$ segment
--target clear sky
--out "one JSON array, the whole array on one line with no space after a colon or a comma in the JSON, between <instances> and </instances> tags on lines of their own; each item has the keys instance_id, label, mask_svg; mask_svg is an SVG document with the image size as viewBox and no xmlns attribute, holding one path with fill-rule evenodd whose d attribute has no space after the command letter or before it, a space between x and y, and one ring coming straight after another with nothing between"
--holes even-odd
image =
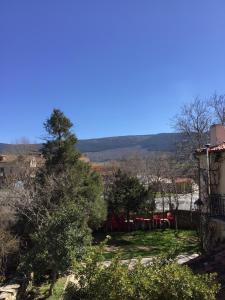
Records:
<instances>
[{"instance_id":1,"label":"clear sky","mask_svg":"<svg viewBox=\"0 0 225 300\"><path fill-rule=\"evenodd\" d=\"M181 105L197 96L205 98L214 92L225 93L225 0L67 0L0 0L0 138L0 142L12 142L25 135L32 141L37 141L44 133L42 124L54 107L62 109L75 125L74 130L79 138L86 138L134 134L146 134L172 131L170 126L173 115L177 113Z\"/></svg>"}]
</instances>

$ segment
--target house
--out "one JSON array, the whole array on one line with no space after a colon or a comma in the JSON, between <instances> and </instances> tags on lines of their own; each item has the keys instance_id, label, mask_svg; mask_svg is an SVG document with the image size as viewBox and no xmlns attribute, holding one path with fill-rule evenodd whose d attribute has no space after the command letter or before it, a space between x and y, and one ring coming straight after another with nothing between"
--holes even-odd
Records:
<instances>
[{"instance_id":1,"label":"house","mask_svg":"<svg viewBox=\"0 0 225 300\"><path fill-rule=\"evenodd\" d=\"M40 166L43 162L43 158L39 155L17 155L11 154L5 155L1 154L0 157L0 187L2 187L6 179L12 177L15 179L20 177L25 174L29 174L32 178L34 176L38 166Z\"/></svg>"},{"instance_id":2,"label":"house","mask_svg":"<svg viewBox=\"0 0 225 300\"><path fill-rule=\"evenodd\" d=\"M196 156L199 160L200 188L200 194L199 192L200 199L199 203L202 204L201 210L202 214L201 222L201 226L203 234L203 245L206 250L211 250L218 244L225 242L225 127L222 125L213 125L210 129L210 143L203 148L196 151Z\"/></svg>"},{"instance_id":3,"label":"house","mask_svg":"<svg viewBox=\"0 0 225 300\"><path fill-rule=\"evenodd\" d=\"M196 184L192 178L188 178L187 177L183 178L176 178L175 181L176 189L178 194L184 194L193 193L193 191L197 190Z\"/></svg>"},{"instance_id":4,"label":"house","mask_svg":"<svg viewBox=\"0 0 225 300\"><path fill-rule=\"evenodd\" d=\"M38 168L44 164L44 159L40 152L36 152L34 153L30 153L22 155L12 154L0 154L0 188L3 187L5 182L7 178L14 178L15 180L23 178L23 176L27 176L28 175L31 177L35 177L36 171L37 173ZM84 162L88 163L91 161L85 156L81 156L79 159Z\"/></svg>"}]
</instances>

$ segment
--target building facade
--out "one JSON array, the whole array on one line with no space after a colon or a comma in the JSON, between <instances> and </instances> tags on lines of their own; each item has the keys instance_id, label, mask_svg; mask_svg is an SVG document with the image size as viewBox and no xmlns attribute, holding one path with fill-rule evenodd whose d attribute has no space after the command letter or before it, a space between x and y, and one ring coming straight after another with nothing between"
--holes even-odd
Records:
<instances>
[{"instance_id":1,"label":"building facade","mask_svg":"<svg viewBox=\"0 0 225 300\"><path fill-rule=\"evenodd\" d=\"M196 150L197 158L199 159L200 173L200 188L199 193L202 206L201 208L202 214L202 228L204 239L204 248L207 250L211 250L218 245L225 242L225 127L222 125L213 125L210 130L210 143L204 148Z\"/></svg>"}]
</instances>

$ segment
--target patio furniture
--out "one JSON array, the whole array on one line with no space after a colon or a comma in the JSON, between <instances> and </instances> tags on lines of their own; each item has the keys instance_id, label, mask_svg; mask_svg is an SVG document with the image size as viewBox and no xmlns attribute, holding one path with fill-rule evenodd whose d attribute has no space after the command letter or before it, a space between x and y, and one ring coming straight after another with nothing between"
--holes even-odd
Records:
<instances>
[{"instance_id":1,"label":"patio furniture","mask_svg":"<svg viewBox=\"0 0 225 300\"><path fill-rule=\"evenodd\" d=\"M157 215L153 215L153 228L159 228L160 226L160 222L161 218L160 215L156 214Z\"/></svg>"},{"instance_id":2,"label":"patio furniture","mask_svg":"<svg viewBox=\"0 0 225 300\"><path fill-rule=\"evenodd\" d=\"M134 229L134 220L132 219L128 219L130 220L125 219L124 221L126 229L126 230L130 230L129 231Z\"/></svg>"},{"instance_id":3,"label":"patio furniture","mask_svg":"<svg viewBox=\"0 0 225 300\"><path fill-rule=\"evenodd\" d=\"M163 219L160 219L160 228L163 228L170 227L170 223L169 219L165 218L161 218Z\"/></svg>"},{"instance_id":4,"label":"patio furniture","mask_svg":"<svg viewBox=\"0 0 225 300\"><path fill-rule=\"evenodd\" d=\"M145 229L144 227L145 230L150 230L152 226L151 227L152 223L152 219L146 218L144 220L144 225Z\"/></svg>"},{"instance_id":5,"label":"patio furniture","mask_svg":"<svg viewBox=\"0 0 225 300\"><path fill-rule=\"evenodd\" d=\"M135 216L134 223L135 230L142 229L144 229L144 217L140 216L137 216L136 218Z\"/></svg>"},{"instance_id":6,"label":"patio furniture","mask_svg":"<svg viewBox=\"0 0 225 300\"><path fill-rule=\"evenodd\" d=\"M168 219L170 225L170 227L172 223L173 225L174 220L174 216L171 212L167 212L166 218Z\"/></svg>"}]
</instances>

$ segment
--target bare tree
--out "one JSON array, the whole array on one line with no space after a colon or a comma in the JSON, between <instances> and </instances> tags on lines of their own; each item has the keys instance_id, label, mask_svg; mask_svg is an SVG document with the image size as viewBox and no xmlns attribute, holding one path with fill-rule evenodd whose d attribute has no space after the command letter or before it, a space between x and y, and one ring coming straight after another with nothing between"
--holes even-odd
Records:
<instances>
[{"instance_id":1,"label":"bare tree","mask_svg":"<svg viewBox=\"0 0 225 300\"><path fill-rule=\"evenodd\" d=\"M53 175L46 175L45 181L41 182L35 181L33 177L31 177L29 172L24 171L24 174L19 173L19 176L14 176L8 177L3 190L0 191L0 207L4 207L8 208L17 215L24 216L32 225L34 227L39 230L43 226L46 219L50 212L57 209L57 204L51 203L49 201L51 198L52 191L59 191L64 188L64 184L68 175L66 172L62 172L60 177Z\"/></svg>"},{"instance_id":2,"label":"bare tree","mask_svg":"<svg viewBox=\"0 0 225 300\"><path fill-rule=\"evenodd\" d=\"M191 103L185 104L181 107L180 113L175 116L173 122L173 127L178 131L182 133L186 138L186 142L184 141L180 147L179 152L185 155L185 159L188 160L189 158L189 162L193 167L193 169L196 168L196 165L192 159L194 151L198 148L200 148L206 144L208 140L208 135L210 126L212 121L211 112L207 101L197 98L195 98ZM200 191L200 163L198 159L197 163L197 173L199 189Z\"/></svg>"},{"instance_id":3,"label":"bare tree","mask_svg":"<svg viewBox=\"0 0 225 300\"><path fill-rule=\"evenodd\" d=\"M170 192L168 193L169 197L173 196L173 200L174 208L172 205L171 207L173 210L175 218L175 229L178 230L178 212L180 201L180 196L177 189L176 178L178 177L179 173L179 166L178 166L175 158L173 159L171 158L168 163L167 177L170 179L171 183L170 188Z\"/></svg>"},{"instance_id":4,"label":"bare tree","mask_svg":"<svg viewBox=\"0 0 225 300\"><path fill-rule=\"evenodd\" d=\"M10 144L8 145L7 150L8 154L11 154L22 157L22 156L33 155L38 153L40 147L41 146L37 144L32 142L26 137L22 137L18 139L17 139Z\"/></svg>"},{"instance_id":5,"label":"bare tree","mask_svg":"<svg viewBox=\"0 0 225 300\"><path fill-rule=\"evenodd\" d=\"M210 97L209 101L208 102L210 106L213 110L214 117L216 122L220 124L225 125L225 94L218 95L217 93L214 93L214 95Z\"/></svg>"},{"instance_id":6,"label":"bare tree","mask_svg":"<svg viewBox=\"0 0 225 300\"><path fill-rule=\"evenodd\" d=\"M183 105L180 110L180 113L175 116L172 124L175 129L179 132L183 133L188 139L190 141L191 147L194 150L201 147L206 143L206 139L208 134L212 119L210 110L207 101L197 98L195 98L192 102Z\"/></svg>"},{"instance_id":7,"label":"bare tree","mask_svg":"<svg viewBox=\"0 0 225 300\"><path fill-rule=\"evenodd\" d=\"M4 279L5 271L7 267L7 262L9 255L14 253L18 250L19 242L17 238L11 234L9 230L4 228L1 228L0 226L0 283L1 281L1 276L4 281Z\"/></svg>"},{"instance_id":8,"label":"bare tree","mask_svg":"<svg viewBox=\"0 0 225 300\"><path fill-rule=\"evenodd\" d=\"M4 280L6 269L7 271L8 260L9 256L14 253L18 250L19 242L18 238L12 233L12 227L16 224L16 220L15 211L8 206L6 202L4 202L4 206L0 200L0 283L2 279Z\"/></svg>"},{"instance_id":9,"label":"bare tree","mask_svg":"<svg viewBox=\"0 0 225 300\"><path fill-rule=\"evenodd\" d=\"M119 163L119 166L121 170L131 175L132 176L137 176L144 185L145 183L146 187L153 184L155 184L153 185L159 184L161 177L162 179L164 175L164 168L167 162L168 156L168 154L157 153L159 154L153 153L146 154L144 155L139 153L135 153L137 154L128 157Z\"/></svg>"},{"instance_id":10,"label":"bare tree","mask_svg":"<svg viewBox=\"0 0 225 300\"><path fill-rule=\"evenodd\" d=\"M145 173L145 169L146 165L145 157L139 153L133 153L133 154L126 157L122 160L119 163L119 168L124 172L132 176L137 176L142 175Z\"/></svg>"}]
</instances>

